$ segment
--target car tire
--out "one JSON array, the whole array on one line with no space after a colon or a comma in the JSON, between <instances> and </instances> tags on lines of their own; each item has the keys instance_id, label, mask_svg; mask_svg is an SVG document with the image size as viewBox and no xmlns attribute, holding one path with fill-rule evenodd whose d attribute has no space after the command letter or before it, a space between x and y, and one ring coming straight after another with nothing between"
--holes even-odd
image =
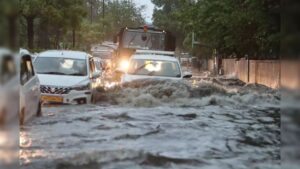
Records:
<instances>
[{"instance_id":1,"label":"car tire","mask_svg":"<svg viewBox=\"0 0 300 169\"><path fill-rule=\"evenodd\" d=\"M19 122L20 126L23 126L25 122L25 108L22 108L22 109L19 116Z\"/></svg>"},{"instance_id":2,"label":"car tire","mask_svg":"<svg viewBox=\"0 0 300 169\"><path fill-rule=\"evenodd\" d=\"M42 103L40 101L38 105L37 114L36 113L37 117L41 117L42 115Z\"/></svg>"}]
</instances>

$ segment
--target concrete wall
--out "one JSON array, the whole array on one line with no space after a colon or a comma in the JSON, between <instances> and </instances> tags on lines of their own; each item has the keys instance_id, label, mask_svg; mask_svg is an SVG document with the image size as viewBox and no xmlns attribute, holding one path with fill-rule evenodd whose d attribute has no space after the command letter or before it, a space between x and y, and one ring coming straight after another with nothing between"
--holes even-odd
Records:
<instances>
[{"instance_id":1,"label":"concrete wall","mask_svg":"<svg viewBox=\"0 0 300 169\"><path fill-rule=\"evenodd\" d=\"M211 72L215 71L214 70L214 60L213 59L209 59L208 62L208 70Z\"/></svg>"},{"instance_id":2,"label":"concrete wall","mask_svg":"<svg viewBox=\"0 0 300 169\"><path fill-rule=\"evenodd\" d=\"M237 64L236 67L237 72L236 74L239 79L245 82L248 82L248 61L244 59L241 59L235 63Z\"/></svg>"},{"instance_id":3,"label":"concrete wall","mask_svg":"<svg viewBox=\"0 0 300 169\"><path fill-rule=\"evenodd\" d=\"M223 59L222 61L223 71L224 69L224 74L228 76L233 76L243 81L247 82L248 80L248 61L244 59L236 60L238 59Z\"/></svg>"},{"instance_id":4,"label":"concrete wall","mask_svg":"<svg viewBox=\"0 0 300 169\"><path fill-rule=\"evenodd\" d=\"M236 59L223 59L222 64L223 64L224 72L225 75L236 76L237 71L236 70L236 64L237 66L236 61Z\"/></svg>"},{"instance_id":5,"label":"concrete wall","mask_svg":"<svg viewBox=\"0 0 300 169\"><path fill-rule=\"evenodd\" d=\"M300 89L300 62L298 61L281 61L281 78L280 82L282 87L284 87L294 89Z\"/></svg>"},{"instance_id":6,"label":"concrete wall","mask_svg":"<svg viewBox=\"0 0 300 169\"><path fill-rule=\"evenodd\" d=\"M255 82L259 84L262 84L269 87L274 88L279 88L280 86L280 74L281 70L280 69L280 61L277 60L273 61L263 60L265 61L252 61L255 62L256 66L253 69L256 71L252 74L250 74L250 76L254 76Z\"/></svg>"},{"instance_id":7,"label":"concrete wall","mask_svg":"<svg viewBox=\"0 0 300 169\"><path fill-rule=\"evenodd\" d=\"M300 61L290 61L268 60L249 60L249 64L247 59L241 58L243 59L222 59L222 66L224 71L224 75L228 76L235 77L247 83L252 83L261 84L269 87L274 88L284 87L294 89L300 89ZM208 60L207 70L214 72L214 60ZM248 68L248 63L249 65L249 71Z\"/></svg>"},{"instance_id":8,"label":"concrete wall","mask_svg":"<svg viewBox=\"0 0 300 169\"><path fill-rule=\"evenodd\" d=\"M280 78L281 66L280 61L276 60L275 61L269 60L250 60L248 63L248 60L244 59L237 60L233 59L225 59L224 58L223 63L224 74L230 76L234 75L239 79L247 83L255 83L264 85L273 88L279 88L281 79ZM248 69L249 66L249 71Z\"/></svg>"}]
</instances>

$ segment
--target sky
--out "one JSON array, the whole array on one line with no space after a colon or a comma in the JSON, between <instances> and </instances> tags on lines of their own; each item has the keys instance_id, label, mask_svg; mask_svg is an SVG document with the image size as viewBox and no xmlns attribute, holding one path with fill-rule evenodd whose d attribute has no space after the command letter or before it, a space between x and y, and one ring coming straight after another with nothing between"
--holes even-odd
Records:
<instances>
[{"instance_id":1,"label":"sky","mask_svg":"<svg viewBox=\"0 0 300 169\"><path fill-rule=\"evenodd\" d=\"M134 3L139 6L144 5L146 5L146 8L143 14L146 19L146 20L148 23L152 23L152 16L154 8L154 4L150 1L152 0L133 0Z\"/></svg>"}]
</instances>

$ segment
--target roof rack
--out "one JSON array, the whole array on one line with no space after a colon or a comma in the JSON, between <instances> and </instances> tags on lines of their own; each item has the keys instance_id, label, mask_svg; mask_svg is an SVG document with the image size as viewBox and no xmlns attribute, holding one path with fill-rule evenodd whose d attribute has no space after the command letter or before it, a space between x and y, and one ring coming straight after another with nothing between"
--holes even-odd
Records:
<instances>
[{"instance_id":1,"label":"roof rack","mask_svg":"<svg viewBox=\"0 0 300 169\"><path fill-rule=\"evenodd\" d=\"M173 56L174 57L175 56L175 52L167 51L161 51L147 50L136 50L135 54L145 54L160 55Z\"/></svg>"}]
</instances>

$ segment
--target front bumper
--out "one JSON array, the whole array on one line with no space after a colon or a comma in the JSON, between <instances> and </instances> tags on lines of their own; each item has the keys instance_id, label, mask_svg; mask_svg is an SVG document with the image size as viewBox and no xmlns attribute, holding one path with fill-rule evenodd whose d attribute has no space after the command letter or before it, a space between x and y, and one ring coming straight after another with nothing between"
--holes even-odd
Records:
<instances>
[{"instance_id":1,"label":"front bumper","mask_svg":"<svg viewBox=\"0 0 300 169\"><path fill-rule=\"evenodd\" d=\"M73 90L69 92L71 93L65 94L60 94L42 93L41 95L43 104L51 103L64 104L82 104L91 103L92 96L92 92L91 90L77 91Z\"/></svg>"}]
</instances>

